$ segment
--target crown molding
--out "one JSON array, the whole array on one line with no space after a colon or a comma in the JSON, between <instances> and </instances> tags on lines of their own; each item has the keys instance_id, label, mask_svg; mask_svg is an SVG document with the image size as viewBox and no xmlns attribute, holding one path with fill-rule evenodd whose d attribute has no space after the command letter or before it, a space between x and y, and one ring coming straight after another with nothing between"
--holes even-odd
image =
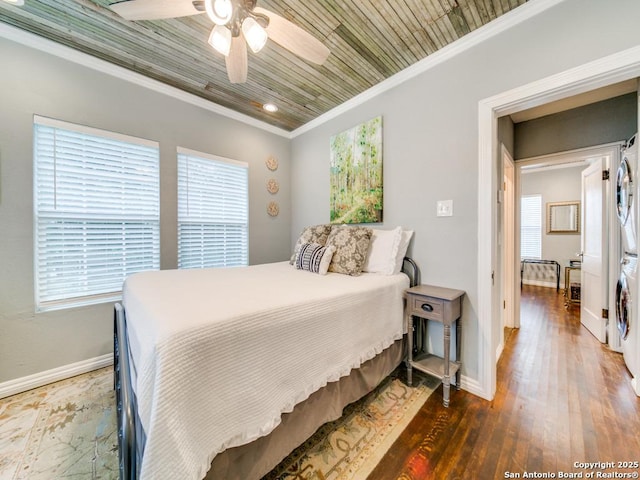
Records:
<instances>
[{"instance_id":1,"label":"crown molding","mask_svg":"<svg viewBox=\"0 0 640 480\"><path fill-rule=\"evenodd\" d=\"M528 2L506 13L435 52L422 60L403 70L347 101L291 132L290 137L294 138L307 132L321 125L395 87L427 71L486 40L495 36L535 16L544 11L561 3L566 0L537 0Z\"/></svg>"},{"instance_id":2,"label":"crown molding","mask_svg":"<svg viewBox=\"0 0 640 480\"><path fill-rule=\"evenodd\" d=\"M425 72L492 37L497 35L563 2L565 0L537 0L528 2L512 10L435 52L424 59L394 75L291 132L284 130L199 97L124 68L12 26L0 23L0 37L81 65L149 89L187 103L288 139L292 139L309 131L401 84Z\"/></svg>"},{"instance_id":3,"label":"crown molding","mask_svg":"<svg viewBox=\"0 0 640 480\"><path fill-rule=\"evenodd\" d=\"M100 72L168 96L211 112L282 137L291 138L290 132L271 125L199 97L127 69L65 46L10 25L0 23L0 37L20 44L58 57Z\"/></svg>"}]
</instances>

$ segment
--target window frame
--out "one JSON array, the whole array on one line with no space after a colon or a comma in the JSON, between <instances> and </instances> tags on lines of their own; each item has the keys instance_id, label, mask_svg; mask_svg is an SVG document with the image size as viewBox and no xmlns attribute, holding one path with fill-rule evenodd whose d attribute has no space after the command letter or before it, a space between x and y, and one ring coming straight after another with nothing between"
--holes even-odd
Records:
<instances>
[{"instance_id":1,"label":"window frame","mask_svg":"<svg viewBox=\"0 0 640 480\"><path fill-rule=\"evenodd\" d=\"M177 147L176 157L177 161L177 265L179 269L198 268L212 268L242 266L247 266L249 262L249 202L250 198L249 181L249 163L182 147ZM217 222L224 225L241 225L244 231L241 250L242 262L219 265L206 264L206 259L202 259L199 267L182 260L186 254L183 250L183 239L181 232L182 225L189 223L197 226L199 218L185 219L181 216L182 208L181 200L183 196L181 188L184 179L181 161L191 159L200 162L212 162L225 168L236 167L243 170L244 180L243 187L246 193L243 200L244 210L244 222L240 223L231 222L225 223L224 219L211 219L201 222L203 226L208 223L212 225ZM189 196L188 190L185 195ZM188 172L188 163L186 168Z\"/></svg>"},{"instance_id":2,"label":"window frame","mask_svg":"<svg viewBox=\"0 0 640 480\"><path fill-rule=\"evenodd\" d=\"M528 194L526 195L521 195L520 204L520 256L521 260L528 259L538 260L542 259L542 232L543 228L542 207L542 194ZM525 199L533 199L534 197L538 202L538 213L539 221L537 224L525 225L524 204ZM532 255L523 255L523 249L525 246L525 229L530 229L530 234L537 228L537 243L539 254L538 256ZM530 242L526 245L534 243Z\"/></svg>"},{"instance_id":3,"label":"window frame","mask_svg":"<svg viewBox=\"0 0 640 480\"><path fill-rule=\"evenodd\" d=\"M44 312L105 303L121 300L123 288L97 293L68 292L63 298L45 299L47 289L41 283L41 275L47 271L47 262L53 262L52 257L42 261L38 258L46 253L47 246L39 239L41 220L63 223L76 220L79 224L85 223L85 228L93 222L98 225L113 225L118 222L145 225L145 234L153 239L145 249L151 247L151 252L148 256L153 269L160 269L160 147L159 142L37 115L33 115L33 246L34 296L35 312ZM102 139L106 142L114 141L155 150L152 154L145 156L155 162L147 183L139 183L145 187L152 185L151 196L155 196L155 202L149 203L150 197L145 197L147 206L151 205L152 213L141 214L137 212L131 215L119 212L111 216L103 212L85 213L70 212L71 208L65 212L53 213L57 208L57 185L58 150L54 139L52 149L54 171L53 178L54 192L53 211L41 205L39 196L46 197L42 192L50 185L45 178L43 173L46 154L40 155L39 149L46 146L38 143L39 128L51 128ZM121 245L119 258L126 259L126 250L132 244L130 239ZM117 275L111 275L110 281L105 281L102 288L109 289L108 284L118 280ZM84 265L85 281L91 277L85 273L91 271L91 267ZM150 165L144 161L142 154L139 163L140 167ZM82 244L87 251L94 244L87 242ZM91 176L87 175L78 179L87 183ZM130 271L131 267L126 261L123 270ZM78 193L79 201L87 198ZM122 182L123 186L129 178L124 176ZM100 158L87 155L83 159ZM62 282L69 282L68 278L63 278ZM122 281L126 278L129 272L124 274ZM103 157L108 154L101 151ZM136 271L150 270L144 268Z\"/></svg>"}]
</instances>

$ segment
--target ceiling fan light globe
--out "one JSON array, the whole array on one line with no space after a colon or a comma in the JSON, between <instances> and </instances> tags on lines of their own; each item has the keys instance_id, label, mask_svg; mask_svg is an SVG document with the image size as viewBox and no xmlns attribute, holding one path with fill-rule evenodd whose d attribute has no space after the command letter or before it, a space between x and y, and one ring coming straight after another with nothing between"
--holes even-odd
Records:
<instances>
[{"instance_id":1,"label":"ceiling fan light globe","mask_svg":"<svg viewBox=\"0 0 640 480\"><path fill-rule=\"evenodd\" d=\"M210 19L217 25L227 25L233 16L233 6L231 0L205 0L204 4L206 12Z\"/></svg>"},{"instance_id":2,"label":"ceiling fan light globe","mask_svg":"<svg viewBox=\"0 0 640 480\"><path fill-rule=\"evenodd\" d=\"M208 43L217 51L225 56L225 57L229 55L231 46L231 39L232 35L230 30L224 26L216 25L212 30L208 40Z\"/></svg>"},{"instance_id":3,"label":"ceiling fan light globe","mask_svg":"<svg viewBox=\"0 0 640 480\"><path fill-rule=\"evenodd\" d=\"M257 23L256 20L251 17L246 17L242 23L242 32L249 46L254 53L258 53L263 48L267 41L268 37L266 30Z\"/></svg>"}]
</instances>

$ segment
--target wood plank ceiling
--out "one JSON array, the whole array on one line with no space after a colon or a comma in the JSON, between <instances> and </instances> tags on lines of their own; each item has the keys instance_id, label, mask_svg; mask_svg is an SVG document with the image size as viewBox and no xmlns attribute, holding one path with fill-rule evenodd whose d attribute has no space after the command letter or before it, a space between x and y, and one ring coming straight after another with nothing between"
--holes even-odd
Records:
<instances>
[{"instance_id":1,"label":"wood plank ceiling","mask_svg":"<svg viewBox=\"0 0 640 480\"><path fill-rule=\"evenodd\" d=\"M154 21L126 21L107 8L114 0L25 0L24 6L16 7L0 0L0 21L123 67L290 132L299 127L525 2L521 0L259 0L258 5L283 16L311 33L332 51L322 67L308 63L271 41L259 54L249 53L248 81L242 85L228 82L224 59L206 43L212 24L206 15ZM277 113L266 113L260 106L269 101L280 107Z\"/></svg>"}]
</instances>

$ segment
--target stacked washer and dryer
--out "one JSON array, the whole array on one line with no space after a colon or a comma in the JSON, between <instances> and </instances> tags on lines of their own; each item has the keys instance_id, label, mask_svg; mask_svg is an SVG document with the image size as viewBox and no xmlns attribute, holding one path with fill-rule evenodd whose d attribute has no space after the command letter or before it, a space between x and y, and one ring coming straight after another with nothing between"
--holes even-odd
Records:
<instances>
[{"instance_id":1,"label":"stacked washer and dryer","mask_svg":"<svg viewBox=\"0 0 640 480\"><path fill-rule=\"evenodd\" d=\"M639 323L640 307L640 301L637 278L638 274L637 224L640 217L640 180L637 138L637 133L628 141L623 149L616 180L617 214L620 221L622 242L621 248L620 275L616 288L616 323L620 338L620 347L627 367L632 376L632 385L636 393L640 397L640 327Z\"/></svg>"}]
</instances>

